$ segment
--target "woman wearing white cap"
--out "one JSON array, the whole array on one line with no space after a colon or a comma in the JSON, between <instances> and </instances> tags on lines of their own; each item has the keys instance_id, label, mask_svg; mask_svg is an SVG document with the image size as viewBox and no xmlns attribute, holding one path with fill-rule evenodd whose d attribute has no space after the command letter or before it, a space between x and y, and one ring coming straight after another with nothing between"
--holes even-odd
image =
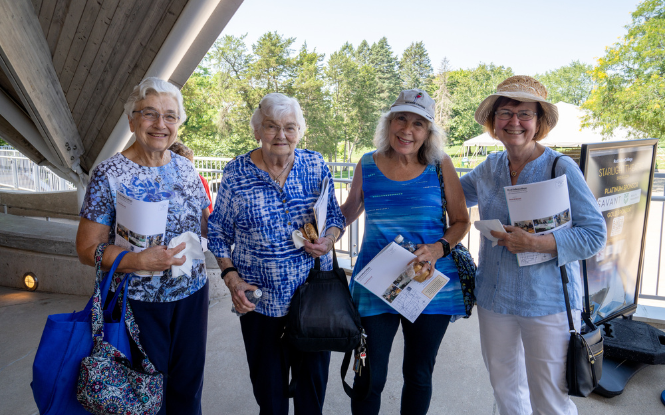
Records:
<instances>
[{"instance_id":1,"label":"woman wearing white cap","mask_svg":"<svg viewBox=\"0 0 665 415\"><path fill-rule=\"evenodd\" d=\"M560 154L538 143L558 123L557 107L546 101L547 91L537 80L526 76L513 76L499 84L496 93L483 100L475 114L475 120L506 147L504 152L492 154L482 163L461 179L468 207L478 205L481 220L500 219L506 232L491 232L499 240L497 248L482 237L476 281L476 293L482 352L500 413L504 415L521 414L577 414L576 406L569 397L565 375L569 330L559 266L565 265L570 279L568 287L575 326L579 329L582 291L578 260L590 258L604 246L606 235L605 222L579 168L571 158L561 157L556 164L556 176L566 175L572 216L572 227L557 230L548 235L535 235L510 224L503 187L544 181L551 179L553 162ZM530 266L519 267L515 254L523 252L549 253L557 258Z\"/></svg>"},{"instance_id":2,"label":"woman wearing white cap","mask_svg":"<svg viewBox=\"0 0 665 415\"><path fill-rule=\"evenodd\" d=\"M457 269L449 253L468 231L470 225L462 190L451 159L443 150L443 132L434 122L435 103L425 91L415 89L402 92L389 111L380 118L373 140L377 150L364 155L356 168L348 198L341 208L348 224L352 222L365 210L365 230L362 247L354 271L353 277L384 247L400 235L418 245L417 260L425 263L424 270L430 277L435 268L452 279L434 298L413 324L352 279L350 287L367 333L367 355L370 361L372 374L371 395L363 401L352 400L352 413L366 415L379 414L382 391L386 381L389 355L394 337L401 323L404 337L402 413L425 414L429 407L432 390L432 374L438 349L451 317L455 315L467 315ZM446 228L442 199L447 201L447 211L450 225ZM437 170L442 172L444 186L440 186Z\"/></svg>"}]
</instances>

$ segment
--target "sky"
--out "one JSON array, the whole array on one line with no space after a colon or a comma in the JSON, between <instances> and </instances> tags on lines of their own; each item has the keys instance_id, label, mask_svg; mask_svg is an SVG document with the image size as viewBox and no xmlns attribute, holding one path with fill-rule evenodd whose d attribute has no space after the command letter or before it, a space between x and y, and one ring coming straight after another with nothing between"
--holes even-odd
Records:
<instances>
[{"instance_id":1,"label":"sky","mask_svg":"<svg viewBox=\"0 0 665 415\"><path fill-rule=\"evenodd\" d=\"M486 0L327 0L245 0L222 33L237 36L247 34L246 42L250 48L263 33L275 31L283 36L296 38L293 48L296 52L305 40L309 50L313 49L328 56L348 41L355 47L363 40L373 43L385 36L394 53L399 56L413 42L423 41L436 72L445 56L453 69L471 69L482 63L512 67L515 74L532 75L549 71L567 65L575 60L591 64L604 55L605 47L614 43L626 33L625 26L631 22L631 14L637 7L639 0L544 0L516 1Z\"/></svg>"}]
</instances>

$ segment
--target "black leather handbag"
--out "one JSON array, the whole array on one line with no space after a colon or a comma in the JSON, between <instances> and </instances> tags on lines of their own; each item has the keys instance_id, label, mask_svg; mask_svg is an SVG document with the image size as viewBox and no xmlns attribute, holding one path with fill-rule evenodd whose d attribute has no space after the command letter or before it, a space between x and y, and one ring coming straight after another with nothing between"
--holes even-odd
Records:
<instances>
[{"instance_id":1,"label":"black leather handbag","mask_svg":"<svg viewBox=\"0 0 665 415\"><path fill-rule=\"evenodd\" d=\"M561 271L570 332L570 339L568 348L566 368L566 376L568 387L568 394L572 396L587 397L597 387L602 375L603 353L603 339L601 329L595 326L587 314L589 309L587 284L585 280L585 295L586 309L581 313L586 326L586 331L582 333L576 331L573 324L571 309L566 285L568 281L567 272L562 265Z\"/></svg>"},{"instance_id":2,"label":"black leather handbag","mask_svg":"<svg viewBox=\"0 0 665 415\"><path fill-rule=\"evenodd\" d=\"M369 364L365 349L365 340L366 336L361 324L360 316L353 302L345 273L338 265L335 251L333 246L333 269L329 271L321 271L320 259L316 258L314 267L310 271L307 279L295 292L292 299L282 340L287 344L282 348L291 347L302 352L313 352L332 351L345 353L341 371L344 388L347 394L355 399L363 399L368 395L370 382L361 382L367 384L367 388L355 391L344 380L349 365L352 352L356 351L357 356L363 355L364 370L360 371L359 375L367 379L371 379ZM288 389L285 393L289 398L293 396L297 379L293 378L289 385L288 378L288 369L283 359L283 371ZM292 362L292 375L297 374L300 362Z\"/></svg>"},{"instance_id":3,"label":"black leather handbag","mask_svg":"<svg viewBox=\"0 0 665 415\"><path fill-rule=\"evenodd\" d=\"M582 317L585 323L585 332L577 332L574 327L567 286L569 281L565 265L560 267L570 333L566 367L566 376L568 387L568 394L572 396L586 397L597 387L602 375L603 353L603 339L601 329L595 326L590 317L590 308L587 279L584 279L585 299L585 308L582 312ZM551 176L555 178L555 169L558 159L563 156L557 156L553 162Z\"/></svg>"}]
</instances>

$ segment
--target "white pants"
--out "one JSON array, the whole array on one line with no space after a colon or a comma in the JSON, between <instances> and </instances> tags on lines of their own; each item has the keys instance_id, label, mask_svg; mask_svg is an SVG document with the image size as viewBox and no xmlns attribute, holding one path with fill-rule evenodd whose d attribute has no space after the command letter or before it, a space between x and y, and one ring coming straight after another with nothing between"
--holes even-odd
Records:
<instances>
[{"instance_id":1,"label":"white pants","mask_svg":"<svg viewBox=\"0 0 665 415\"><path fill-rule=\"evenodd\" d=\"M481 345L484 362L488 370L500 415L577 415L577 409L567 393L566 370L567 351L570 334L566 312L539 317L524 317L512 315L500 314L478 307ZM581 314L579 310L573 310L573 319L577 330L579 330Z\"/></svg>"}]
</instances>

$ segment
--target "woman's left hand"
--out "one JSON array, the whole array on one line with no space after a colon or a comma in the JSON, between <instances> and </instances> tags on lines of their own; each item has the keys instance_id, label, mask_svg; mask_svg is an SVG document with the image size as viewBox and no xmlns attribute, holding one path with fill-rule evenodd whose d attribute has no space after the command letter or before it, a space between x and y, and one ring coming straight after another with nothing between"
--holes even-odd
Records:
<instances>
[{"instance_id":1,"label":"woman's left hand","mask_svg":"<svg viewBox=\"0 0 665 415\"><path fill-rule=\"evenodd\" d=\"M506 225L504 225L505 232L491 231L492 236L499 238L498 245L506 247L510 253L535 252L533 239L535 236L518 227Z\"/></svg>"},{"instance_id":2,"label":"woman's left hand","mask_svg":"<svg viewBox=\"0 0 665 415\"><path fill-rule=\"evenodd\" d=\"M306 239L303 242L305 251L309 254L314 258L320 257L326 254L332 250L334 244L330 236L319 237L315 244Z\"/></svg>"}]
</instances>

